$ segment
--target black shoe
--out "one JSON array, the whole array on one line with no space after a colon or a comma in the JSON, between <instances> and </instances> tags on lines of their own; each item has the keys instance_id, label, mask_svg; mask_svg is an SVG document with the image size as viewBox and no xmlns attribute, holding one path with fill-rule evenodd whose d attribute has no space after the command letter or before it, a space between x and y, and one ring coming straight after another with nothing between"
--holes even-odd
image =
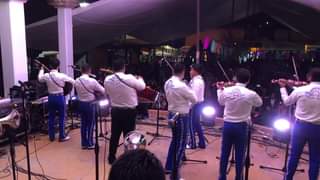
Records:
<instances>
[{"instance_id":1,"label":"black shoe","mask_svg":"<svg viewBox=\"0 0 320 180\"><path fill-rule=\"evenodd\" d=\"M95 149L95 145L90 146L86 147L87 150L91 150Z\"/></svg>"},{"instance_id":2,"label":"black shoe","mask_svg":"<svg viewBox=\"0 0 320 180\"><path fill-rule=\"evenodd\" d=\"M109 164L112 165L116 159L114 156L109 156L108 159Z\"/></svg>"},{"instance_id":3,"label":"black shoe","mask_svg":"<svg viewBox=\"0 0 320 180\"><path fill-rule=\"evenodd\" d=\"M59 142L64 142L70 140L70 138L71 137L67 136L61 139L59 139Z\"/></svg>"}]
</instances>

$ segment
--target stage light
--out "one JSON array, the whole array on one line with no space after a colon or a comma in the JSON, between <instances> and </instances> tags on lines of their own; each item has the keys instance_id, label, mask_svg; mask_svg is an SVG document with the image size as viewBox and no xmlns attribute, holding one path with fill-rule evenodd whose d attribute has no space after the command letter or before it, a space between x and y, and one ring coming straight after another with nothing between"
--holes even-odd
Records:
<instances>
[{"instance_id":1,"label":"stage light","mask_svg":"<svg viewBox=\"0 0 320 180\"><path fill-rule=\"evenodd\" d=\"M287 132L290 128L291 127L290 122L286 119L283 118L275 120L273 126L277 131L282 132Z\"/></svg>"},{"instance_id":2,"label":"stage light","mask_svg":"<svg viewBox=\"0 0 320 180\"><path fill-rule=\"evenodd\" d=\"M214 107L212 106L205 106L202 110L202 114L206 117L213 117L215 115L216 111Z\"/></svg>"},{"instance_id":3,"label":"stage light","mask_svg":"<svg viewBox=\"0 0 320 180\"><path fill-rule=\"evenodd\" d=\"M106 99L99 101L99 103L100 107L104 107L109 105L109 100L107 99Z\"/></svg>"},{"instance_id":4,"label":"stage light","mask_svg":"<svg viewBox=\"0 0 320 180\"><path fill-rule=\"evenodd\" d=\"M84 8L90 5L90 3L86 2L82 2L79 4L81 8Z\"/></svg>"}]
</instances>

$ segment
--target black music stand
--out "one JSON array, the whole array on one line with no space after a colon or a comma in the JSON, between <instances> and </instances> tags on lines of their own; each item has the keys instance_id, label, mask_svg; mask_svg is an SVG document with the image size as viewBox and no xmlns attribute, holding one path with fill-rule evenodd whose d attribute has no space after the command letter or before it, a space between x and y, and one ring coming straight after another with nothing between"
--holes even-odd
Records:
<instances>
[{"instance_id":1,"label":"black music stand","mask_svg":"<svg viewBox=\"0 0 320 180\"><path fill-rule=\"evenodd\" d=\"M155 133L147 132L147 134L153 136L153 137L149 143L147 144L150 145L158 138L170 138L170 136L162 135L159 133L160 119L160 108L161 100L161 96L160 92L157 92L157 95L155 99L154 103L156 106L157 110L156 121L157 119L156 127L156 131Z\"/></svg>"},{"instance_id":2,"label":"black music stand","mask_svg":"<svg viewBox=\"0 0 320 180\"><path fill-rule=\"evenodd\" d=\"M99 103L99 101L96 101L92 103L92 107L93 105L95 109L95 174L96 178L94 179L99 180L99 140L98 123L98 113L97 109L100 108Z\"/></svg>"}]
</instances>

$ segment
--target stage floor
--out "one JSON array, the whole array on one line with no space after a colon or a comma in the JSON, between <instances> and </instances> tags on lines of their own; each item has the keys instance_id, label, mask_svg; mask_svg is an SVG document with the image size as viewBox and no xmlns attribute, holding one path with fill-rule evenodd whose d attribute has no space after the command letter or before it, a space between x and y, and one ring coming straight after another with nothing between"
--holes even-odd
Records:
<instances>
[{"instance_id":1,"label":"stage floor","mask_svg":"<svg viewBox=\"0 0 320 180\"><path fill-rule=\"evenodd\" d=\"M47 136L39 134L30 136L30 146L32 171L38 173L43 174L39 163L40 162L45 174L49 176L61 179L76 180L91 180L95 179L95 155L93 150L81 150L80 145L80 133L79 129L75 129L70 132L71 140L63 143L55 142L49 142ZM187 157L190 159L207 160L209 164L187 163L182 166L182 177L186 180L201 180L218 179L219 160L216 159L220 152L220 148L221 138L217 136L207 135L209 143L206 150L187 150ZM284 157L284 150L277 147L267 146L256 141L252 141L251 156L253 165L250 169L250 179L255 180L282 180L284 174L277 171L263 170L258 167L264 165L275 167L282 168ZM154 153L164 164L166 159L169 142L169 138L160 138L146 148ZM103 179L103 173L107 179L110 166L104 160L105 150L109 146L104 139L100 139L100 179ZM24 146L20 145L16 147L16 159L19 166L26 168L25 151ZM140 124L136 126L138 130L145 133L146 131L155 132L154 126ZM0 163L0 170L4 169L9 165L8 156L1 156ZM307 179L307 168L305 173L297 173L295 179L300 180ZM161 134L170 135L170 130L166 127L160 127ZM11 175L5 178L1 178L9 174L1 170L0 175L0 179L12 179ZM234 179L234 169L232 166L228 179ZM18 180L27 179L25 174L18 173ZM306 168L307 166L305 161L301 161L300 168ZM121 146L118 150L118 155L124 151ZM148 142L153 138L148 135L146 135ZM209 129L210 133L216 134L213 129ZM106 127L110 127L109 122ZM37 148L36 154L34 149ZM32 179L36 179L34 176Z\"/></svg>"}]
</instances>

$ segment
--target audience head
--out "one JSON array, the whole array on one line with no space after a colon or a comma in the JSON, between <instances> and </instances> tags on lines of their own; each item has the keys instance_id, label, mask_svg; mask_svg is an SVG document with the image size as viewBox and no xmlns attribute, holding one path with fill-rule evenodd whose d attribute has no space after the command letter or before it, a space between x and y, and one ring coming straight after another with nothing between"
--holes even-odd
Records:
<instances>
[{"instance_id":1,"label":"audience head","mask_svg":"<svg viewBox=\"0 0 320 180\"><path fill-rule=\"evenodd\" d=\"M202 73L202 66L199 64L193 64L192 66L191 64L190 76L193 77L199 75L203 74Z\"/></svg>"},{"instance_id":2,"label":"audience head","mask_svg":"<svg viewBox=\"0 0 320 180\"><path fill-rule=\"evenodd\" d=\"M235 76L235 80L240 83L247 84L249 83L251 78L251 74L249 70L242 68L240 68L236 71Z\"/></svg>"},{"instance_id":3,"label":"audience head","mask_svg":"<svg viewBox=\"0 0 320 180\"><path fill-rule=\"evenodd\" d=\"M114 60L112 66L114 71L117 72L124 72L125 70L125 60L122 58L118 58Z\"/></svg>"},{"instance_id":4,"label":"audience head","mask_svg":"<svg viewBox=\"0 0 320 180\"><path fill-rule=\"evenodd\" d=\"M139 149L137 150L132 150L127 152L120 156L118 160L114 162L114 163L111 168L109 176L109 180L161 180L165 180L165 175L164 170L161 163L156 157L155 155L148 151L143 149Z\"/></svg>"},{"instance_id":5,"label":"audience head","mask_svg":"<svg viewBox=\"0 0 320 180\"><path fill-rule=\"evenodd\" d=\"M175 64L173 68L174 70L174 72L173 72L175 76L180 77L178 78L183 79L185 74L185 66L183 64L179 63L177 64Z\"/></svg>"},{"instance_id":6,"label":"audience head","mask_svg":"<svg viewBox=\"0 0 320 180\"><path fill-rule=\"evenodd\" d=\"M50 65L50 69L58 69L60 65L60 61L56 58L50 60L50 64L49 67Z\"/></svg>"},{"instance_id":7,"label":"audience head","mask_svg":"<svg viewBox=\"0 0 320 180\"><path fill-rule=\"evenodd\" d=\"M307 76L307 80L310 81L320 82L320 68L318 67L316 68L312 68L309 72Z\"/></svg>"},{"instance_id":8,"label":"audience head","mask_svg":"<svg viewBox=\"0 0 320 180\"><path fill-rule=\"evenodd\" d=\"M90 74L91 72L91 66L88 64L84 64L81 68L81 72L84 74Z\"/></svg>"}]
</instances>

